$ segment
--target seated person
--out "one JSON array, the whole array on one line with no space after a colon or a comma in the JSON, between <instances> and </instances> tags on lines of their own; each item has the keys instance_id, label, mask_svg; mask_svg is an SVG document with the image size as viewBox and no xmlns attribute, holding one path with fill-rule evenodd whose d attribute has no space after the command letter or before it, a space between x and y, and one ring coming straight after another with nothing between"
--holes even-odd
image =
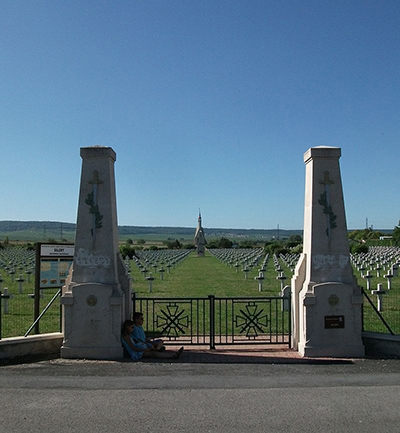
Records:
<instances>
[{"instance_id":1,"label":"seated person","mask_svg":"<svg viewBox=\"0 0 400 433\"><path fill-rule=\"evenodd\" d=\"M145 343L139 341L135 342L132 335L134 328L134 322L130 320L126 320L122 326L121 338L122 344L132 360L138 360L142 358L142 357L170 359L177 359L183 352L184 348L182 347L176 352L172 352L168 351L164 352L159 352L155 350L153 346L151 348Z\"/></svg>"},{"instance_id":2,"label":"seated person","mask_svg":"<svg viewBox=\"0 0 400 433\"><path fill-rule=\"evenodd\" d=\"M145 343L148 348L153 349L159 351L165 351L165 347L162 339L152 340L148 339L146 336L142 326L144 318L142 313L138 312L133 314L133 318L134 326L133 331L131 335L132 338L135 343Z\"/></svg>"}]
</instances>

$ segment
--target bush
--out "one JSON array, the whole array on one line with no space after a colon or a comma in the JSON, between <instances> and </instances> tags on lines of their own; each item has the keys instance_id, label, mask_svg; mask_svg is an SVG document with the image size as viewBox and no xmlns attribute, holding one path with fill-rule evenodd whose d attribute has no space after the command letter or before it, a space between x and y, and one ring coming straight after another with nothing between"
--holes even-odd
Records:
<instances>
[{"instance_id":1,"label":"bush","mask_svg":"<svg viewBox=\"0 0 400 433\"><path fill-rule=\"evenodd\" d=\"M393 245L398 246L400 246L400 223L399 221L399 226L397 226L394 228L393 235L392 239Z\"/></svg>"},{"instance_id":2,"label":"bush","mask_svg":"<svg viewBox=\"0 0 400 433\"><path fill-rule=\"evenodd\" d=\"M364 244L355 244L351 245L351 251L354 255L354 253L360 254L363 253L368 253L368 246Z\"/></svg>"},{"instance_id":3,"label":"bush","mask_svg":"<svg viewBox=\"0 0 400 433\"><path fill-rule=\"evenodd\" d=\"M239 243L239 248L253 248L255 242L253 242L249 240L244 240Z\"/></svg>"},{"instance_id":4,"label":"bush","mask_svg":"<svg viewBox=\"0 0 400 433\"><path fill-rule=\"evenodd\" d=\"M300 244L290 250L291 253L296 254L301 254L303 251L303 244Z\"/></svg>"},{"instance_id":5,"label":"bush","mask_svg":"<svg viewBox=\"0 0 400 433\"><path fill-rule=\"evenodd\" d=\"M166 245L168 249L178 249L182 248L182 245L179 240L175 239L177 240L175 240L171 242L166 242Z\"/></svg>"},{"instance_id":6,"label":"bush","mask_svg":"<svg viewBox=\"0 0 400 433\"><path fill-rule=\"evenodd\" d=\"M265 247L265 251L271 254L277 254L277 252L276 251L284 248L283 244L279 242L273 242L275 243L270 243Z\"/></svg>"},{"instance_id":7,"label":"bush","mask_svg":"<svg viewBox=\"0 0 400 433\"><path fill-rule=\"evenodd\" d=\"M221 237L218 243L220 249L221 248L232 248L233 242L226 238L222 237Z\"/></svg>"},{"instance_id":8,"label":"bush","mask_svg":"<svg viewBox=\"0 0 400 433\"><path fill-rule=\"evenodd\" d=\"M279 257L280 254L284 254L283 255L290 253L290 250L286 249L288 248L280 247L282 248L278 248L275 250L275 254Z\"/></svg>"},{"instance_id":9,"label":"bush","mask_svg":"<svg viewBox=\"0 0 400 433\"><path fill-rule=\"evenodd\" d=\"M120 252L123 257L129 257L129 259L132 259L135 254L135 250L129 245L125 244L120 246Z\"/></svg>"}]
</instances>

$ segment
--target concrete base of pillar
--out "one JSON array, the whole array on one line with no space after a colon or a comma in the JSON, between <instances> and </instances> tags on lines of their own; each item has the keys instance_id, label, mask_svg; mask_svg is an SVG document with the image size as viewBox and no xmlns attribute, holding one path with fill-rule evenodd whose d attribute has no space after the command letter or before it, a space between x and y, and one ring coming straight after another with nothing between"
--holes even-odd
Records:
<instances>
[{"instance_id":1,"label":"concrete base of pillar","mask_svg":"<svg viewBox=\"0 0 400 433\"><path fill-rule=\"evenodd\" d=\"M361 335L362 316L361 307L363 300L359 288L351 285L333 282L327 282L318 284L311 284L304 287L300 295L302 316L300 320L300 336L298 350L302 356L319 357L363 357L365 353Z\"/></svg>"},{"instance_id":2,"label":"concrete base of pillar","mask_svg":"<svg viewBox=\"0 0 400 433\"><path fill-rule=\"evenodd\" d=\"M298 350L301 355L305 357L322 357L345 358L361 358L365 356L365 350L363 344L353 345L346 345L342 344L334 346L330 344L331 345L317 345L319 346L304 345L300 343Z\"/></svg>"},{"instance_id":3,"label":"concrete base of pillar","mask_svg":"<svg viewBox=\"0 0 400 433\"><path fill-rule=\"evenodd\" d=\"M117 287L93 283L85 283L81 284L71 283L61 299L64 311L64 338L61 350L61 357L70 358L113 359L122 357L123 351L121 341L121 325L124 319L124 296Z\"/></svg>"},{"instance_id":4,"label":"concrete base of pillar","mask_svg":"<svg viewBox=\"0 0 400 433\"><path fill-rule=\"evenodd\" d=\"M72 359L95 359L110 360L119 359L123 357L123 348L109 347L62 347L60 352L61 358Z\"/></svg>"}]
</instances>

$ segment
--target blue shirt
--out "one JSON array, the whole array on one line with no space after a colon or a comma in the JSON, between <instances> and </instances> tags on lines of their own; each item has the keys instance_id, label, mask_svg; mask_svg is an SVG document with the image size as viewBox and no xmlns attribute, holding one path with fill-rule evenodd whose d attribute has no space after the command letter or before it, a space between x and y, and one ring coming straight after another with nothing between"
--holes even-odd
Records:
<instances>
[{"instance_id":1,"label":"blue shirt","mask_svg":"<svg viewBox=\"0 0 400 433\"><path fill-rule=\"evenodd\" d=\"M145 343L146 341L146 336L142 326L138 326L134 325L133 331L131 335L134 341L137 341Z\"/></svg>"},{"instance_id":2,"label":"blue shirt","mask_svg":"<svg viewBox=\"0 0 400 433\"><path fill-rule=\"evenodd\" d=\"M123 347L124 347L130 356L132 360L138 360L142 358L143 352L141 351L134 351L125 340L123 337L121 339ZM136 344L131 337L131 341L133 345L137 348L144 350L147 349L140 343Z\"/></svg>"}]
</instances>

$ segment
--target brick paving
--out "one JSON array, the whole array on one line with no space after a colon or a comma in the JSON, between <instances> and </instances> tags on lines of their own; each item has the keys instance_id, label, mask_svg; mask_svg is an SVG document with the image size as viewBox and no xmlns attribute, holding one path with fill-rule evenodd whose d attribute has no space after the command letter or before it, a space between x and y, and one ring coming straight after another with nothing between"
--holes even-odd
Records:
<instances>
[{"instance_id":1,"label":"brick paving","mask_svg":"<svg viewBox=\"0 0 400 433\"><path fill-rule=\"evenodd\" d=\"M231 364L235 363L264 364L274 364L278 363L287 364L313 364L336 363L352 363L354 360L341 358L316 358L302 357L298 352L291 349L287 345L281 345L277 344L268 346L252 345L220 346L213 350L206 346L184 346L185 349L181 357L175 362L184 363L202 363ZM141 362L164 362L168 360L146 359ZM167 349L174 350L178 348L177 346L167 346Z\"/></svg>"}]
</instances>

